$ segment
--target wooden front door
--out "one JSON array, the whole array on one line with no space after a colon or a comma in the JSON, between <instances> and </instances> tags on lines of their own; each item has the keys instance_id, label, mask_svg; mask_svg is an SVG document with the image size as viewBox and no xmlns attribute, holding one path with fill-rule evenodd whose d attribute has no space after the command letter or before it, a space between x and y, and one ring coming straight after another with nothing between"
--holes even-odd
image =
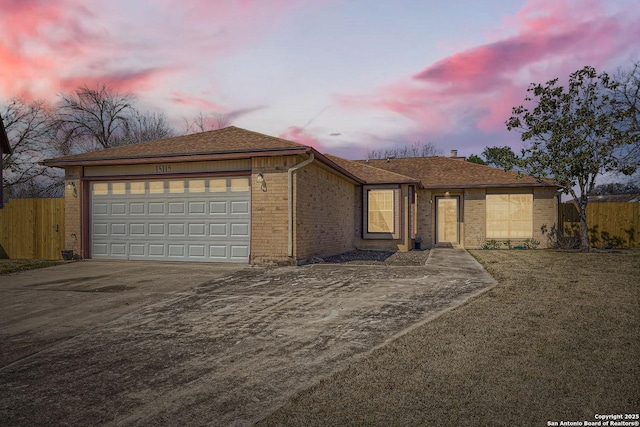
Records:
<instances>
[{"instance_id":1,"label":"wooden front door","mask_svg":"<svg viewBox=\"0 0 640 427\"><path fill-rule=\"evenodd\" d=\"M436 243L444 243L459 244L459 197L436 197Z\"/></svg>"}]
</instances>

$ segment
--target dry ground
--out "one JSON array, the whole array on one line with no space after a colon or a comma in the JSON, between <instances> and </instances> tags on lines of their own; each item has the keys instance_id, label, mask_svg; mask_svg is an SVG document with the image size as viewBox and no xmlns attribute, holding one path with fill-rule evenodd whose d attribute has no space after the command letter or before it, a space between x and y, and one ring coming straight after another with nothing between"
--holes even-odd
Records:
<instances>
[{"instance_id":1,"label":"dry ground","mask_svg":"<svg viewBox=\"0 0 640 427\"><path fill-rule=\"evenodd\" d=\"M63 261L43 260L18 260L0 259L0 275L7 274L34 269L40 268L44 268L53 266L58 265L63 263Z\"/></svg>"},{"instance_id":2,"label":"dry ground","mask_svg":"<svg viewBox=\"0 0 640 427\"><path fill-rule=\"evenodd\" d=\"M237 426L252 425L283 405L290 397L342 369L359 356L495 285L494 281L465 250L431 250L428 265L423 265L427 252L420 252L421 263L414 265L397 255L386 258L402 265L347 265L323 264L300 267L253 268L244 266L220 275L221 266L192 263L169 263L88 261L0 276L0 426L72 425L77 426ZM368 254L352 254L349 259L362 261Z\"/></svg>"},{"instance_id":3,"label":"dry ground","mask_svg":"<svg viewBox=\"0 0 640 427\"><path fill-rule=\"evenodd\" d=\"M640 250L584 253L545 251L477 251L471 252L499 282L498 286L364 357L291 399L284 407L261 422L262 426L289 425L357 425L546 426L548 421L594 421L595 414L639 413L640 406Z\"/></svg>"}]
</instances>

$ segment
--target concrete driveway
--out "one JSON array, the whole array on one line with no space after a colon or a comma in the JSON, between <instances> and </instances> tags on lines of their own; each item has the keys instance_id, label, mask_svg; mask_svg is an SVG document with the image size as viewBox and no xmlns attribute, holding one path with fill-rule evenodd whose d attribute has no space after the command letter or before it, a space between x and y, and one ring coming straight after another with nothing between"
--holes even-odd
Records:
<instances>
[{"instance_id":1,"label":"concrete driveway","mask_svg":"<svg viewBox=\"0 0 640 427\"><path fill-rule=\"evenodd\" d=\"M2 366L0 370L0 417L5 425L250 425L281 405L289 397L343 367L357 356L461 303L496 283L466 251L449 249L432 250L426 266L411 267L327 265L265 269L242 266L88 261L0 277L0 337L2 344Z\"/></svg>"}]
</instances>

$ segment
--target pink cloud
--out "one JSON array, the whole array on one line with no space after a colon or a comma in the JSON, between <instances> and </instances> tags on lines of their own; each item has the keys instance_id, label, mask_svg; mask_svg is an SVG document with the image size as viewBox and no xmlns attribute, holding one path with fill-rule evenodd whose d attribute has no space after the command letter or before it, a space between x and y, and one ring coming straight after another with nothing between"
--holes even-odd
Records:
<instances>
[{"instance_id":1,"label":"pink cloud","mask_svg":"<svg viewBox=\"0 0 640 427\"><path fill-rule=\"evenodd\" d=\"M291 126L284 132L279 135L280 138L286 139L292 141L297 142L304 145L310 146L322 152L323 148L323 144L316 138L306 133L305 129L301 127L297 126Z\"/></svg>"},{"instance_id":2,"label":"pink cloud","mask_svg":"<svg viewBox=\"0 0 640 427\"><path fill-rule=\"evenodd\" d=\"M175 91L170 93L171 101L177 104L190 107L193 107L198 110L203 110L213 112L222 112L226 109L223 106L212 102L206 99L199 97L185 94Z\"/></svg>"},{"instance_id":3,"label":"pink cloud","mask_svg":"<svg viewBox=\"0 0 640 427\"><path fill-rule=\"evenodd\" d=\"M585 65L601 67L628 51L640 38L640 27L636 22L628 22L624 17L607 14L598 1L576 2L564 0L554 2L532 0L507 22L516 27L516 34L487 44L477 46L445 58L423 69L410 78L384 87L372 96L339 98L342 105L358 108L372 108L398 113L410 118L422 129L430 133L443 133L456 131L461 127L471 127L486 131L504 130L504 122L509 116L512 107L521 104L531 81L544 82L556 77L564 77Z\"/></svg>"}]
</instances>

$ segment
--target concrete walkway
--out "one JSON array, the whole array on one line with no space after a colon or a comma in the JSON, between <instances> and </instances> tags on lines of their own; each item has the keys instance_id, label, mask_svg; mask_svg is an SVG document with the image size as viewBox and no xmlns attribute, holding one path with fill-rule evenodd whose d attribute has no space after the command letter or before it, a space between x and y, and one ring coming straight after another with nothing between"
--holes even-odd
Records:
<instances>
[{"instance_id":1,"label":"concrete walkway","mask_svg":"<svg viewBox=\"0 0 640 427\"><path fill-rule=\"evenodd\" d=\"M427 267L438 271L456 276L466 277L470 279L486 281L487 285L494 285L497 283L475 259L465 249L441 248L430 249L430 253L426 263Z\"/></svg>"}]
</instances>

